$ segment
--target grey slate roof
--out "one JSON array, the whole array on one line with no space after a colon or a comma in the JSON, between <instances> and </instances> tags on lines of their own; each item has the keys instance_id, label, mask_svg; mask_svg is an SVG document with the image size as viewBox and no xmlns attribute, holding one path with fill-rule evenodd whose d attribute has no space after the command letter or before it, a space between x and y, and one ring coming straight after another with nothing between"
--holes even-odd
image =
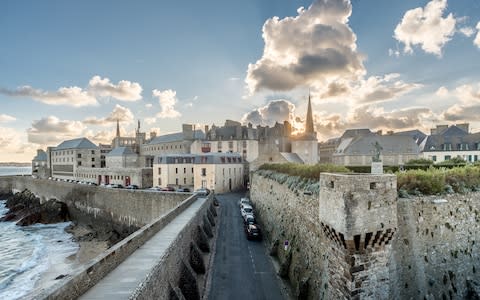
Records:
<instances>
[{"instance_id":1,"label":"grey slate roof","mask_svg":"<svg viewBox=\"0 0 480 300\"><path fill-rule=\"evenodd\" d=\"M176 133L168 134L156 137L147 144L152 145L171 142L180 142L184 140L184 136L183 132L180 132ZM205 139L205 135L203 131L201 130L195 130L195 131L194 135L195 139Z\"/></svg>"},{"instance_id":2,"label":"grey slate roof","mask_svg":"<svg viewBox=\"0 0 480 300\"><path fill-rule=\"evenodd\" d=\"M427 135L422 132L419 130L411 130L409 131L397 132L392 135L406 135L412 137L416 142L419 146L422 143L427 136Z\"/></svg>"},{"instance_id":3,"label":"grey slate roof","mask_svg":"<svg viewBox=\"0 0 480 300\"><path fill-rule=\"evenodd\" d=\"M47 161L47 156L46 152L42 151L43 152L39 152L33 159L35 161Z\"/></svg>"},{"instance_id":4,"label":"grey slate roof","mask_svg":"<svg viewBox=\"0 0 480 300\"><path fill-rule=\"evenodd\" d=\"M385 155L400 154L418 154L420 150L417 144L410 136L392 135L383 136L379 135L367 135L363 136L360 136L343 140L337 149L334 155L373 155L375 141L378 142L382 148L381 153Z\"/></svg>"},{"instance_id":5,"label":"grey slate roof","mask_svg":"<svg viewBox=\"0 0 480 300\"><path fill-rule=\"evenodd\" d=\"M110 157L115 156L119 156L132 155L136 155L136 153L129 147L116 147L107 154L105 155Z\"/></svg>"},{"instance_id":6,"label":"grey slate roof","mask_svg":"<svg viewBox=\"0 0 480 300\"><path fill-rule=\"evenodd\" d=\"M280 153L288 162L295 163L304 164L304 161L299 157L297 153L280 152L282 153Z\"/></svg>"},{"instance_id":7,"label":"grey slate roof","mask_svg":"<svg viewBox=\"0 0 480 300\"><path fill-rule=\"evenodd\" d=\"M76 139L75 139L64 141L55 148L55 150L74 149L98 149L98 146L97 146L89 140L86 138L78 138Z\"/></svg>"},{"instance_id":8,"label":"grey slate roof","mask_svg":"<svg viewBox=\"0 0 480 300\"><path fill-rule=\"evenodd\" d=\"M469 134L462 129L455 126L450 126L448 129L443 131L439 134L431 135L427 137L426 141L422 144L423 151L429 152L432 151L457 151L461 150L463 151L467 150L466 147L468 147L468 150L475 150L480 149L480 133Z\"/></svg>"}]
</instances>

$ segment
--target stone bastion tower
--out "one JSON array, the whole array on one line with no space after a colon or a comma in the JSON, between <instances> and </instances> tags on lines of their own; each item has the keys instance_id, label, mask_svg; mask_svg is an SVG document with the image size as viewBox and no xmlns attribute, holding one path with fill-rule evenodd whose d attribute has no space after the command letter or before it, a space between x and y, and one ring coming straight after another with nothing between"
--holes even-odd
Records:
<instances>
[{"instance_id":1,"label":"stone bastion tower","mask_svg":"<svg viewBox=\"0 0 480 300\"><path fill-rule=\"evenodd\" d=\"M378 175L366 174L343 174L321 173L320 178L319 209L320 223L322 230L327 238L325 250L324 261L326 268L324 278L326 283L322 288L322 293L326 299L388 299L389 295L390 278L388 270L388 261L391 254L391 242L397 228L397 205L396 176L387 174Z\"/></svg>"}]
</instances>

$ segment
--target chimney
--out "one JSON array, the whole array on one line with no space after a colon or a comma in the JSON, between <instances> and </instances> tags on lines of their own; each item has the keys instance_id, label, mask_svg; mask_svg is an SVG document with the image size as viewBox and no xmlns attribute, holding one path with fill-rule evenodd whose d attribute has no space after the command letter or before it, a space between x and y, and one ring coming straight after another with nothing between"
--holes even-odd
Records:
<instances>
[{"instance_id":1,"label":"chimney","mask_svg":"<svg viewBox=\"0 0 480 300\"><path fill-rule=\"evenodd\" d=\"M379 130L375 133L378 135L382 135L383 133L383 131L381 130Z\"/></svg>"},{"instance_id":2,"label":"chimney","mask_svg":"<svg viewBox=\"0 0 480 300\"><path fill-rule=\"evenodd\" d=\"M157 132L153 131L151 132L150 133L150 139L152 139L156 137L156 133Z\"/></svg>"},{"instance_id":3,"label":"chimney","mask_svg":"<svg viewBox=\"0 0 480 300\"><path fill-rule=\"evenodd\" d=\"M464 123L460 124L456 124L456 126L468 133L469 133L469 123Z\"/></svg>"}]
</instances>

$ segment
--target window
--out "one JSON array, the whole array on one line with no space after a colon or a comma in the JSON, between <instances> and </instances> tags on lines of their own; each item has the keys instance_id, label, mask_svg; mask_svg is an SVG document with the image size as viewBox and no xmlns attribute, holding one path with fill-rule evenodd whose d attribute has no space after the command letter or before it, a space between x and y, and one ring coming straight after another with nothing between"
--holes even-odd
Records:
<instances>
[{"instance_id":1,"label":"window","mask_svg":"<svg viewBox=\"0 0 480 300\"><path fill-rule=\"evenodd\" d=\"M474 155L474 161L478 161L478 155Z\"/></svg>"},{"instance_id":2,"label":"window","mask_svg":"<svg viewBox=\"0 0 480 300\"><path fill-rule=\"evenodd\" d=\"M93 163L95 161L95 157L92 157L91 160Z\"/></svg>"},{"instance_id":3,"label":"window","mask_svg":"<svg viewBox=\"0 0 480 300\"><path fill-rule=\"evenodd\" d=\"M161 172L161 168L158 168L158 173L160 176Z\"/></svg>"},{"instance_id":4,"label":"window","mask_svg":"<svg viewBox=\"0 0 480 300\"><path fill-rule=\"evenodd\" d=\"M82 158L82 157L81 153L78 153L77 156L77 158Z\"/></svg>"},{"instance_id":5,"label":"window","mask_svg":"<svg viewBox=\"0 0 480 300\"><path fill-rule=\"evenodd\" d=\"M80 162L79 160L77 163L77 166L81 166L82 164L81 160Z\"/></svg>"},{"instance_id":6,"label":"window","mask_svg":"<svg viewBox=\"0 0 480 300\"><path fill-rule=\"evenodd\" d=\"M184 184L187 184L187 180L188 179L184 178Z\"/></svg>"},{"instance_id":7,"label":"window","mask_svg":"<svg viewBox=\"0 0 480 300\"><path fill-rule=\"evenodd\" d=\"M95 154L95 150L91 150L91 154L94 155Z\"/></svg>"},{"instance_id":8,"label":"window","mask_svg":"<svg viewBox=\"0 0 480 300\"><path fill-rule=\"evenodd\" d=\"M191 169L192 175L194 172L194 168Z\"/></svg>"},{"instance_id":9,"label":"window","mask_svg":"<svg viewBox=\"0 0 480 300\"><path fill-rule=\"evenodd\" d=\"M92 168L95 168L95 164L92 164Z\"/></svg>"},{"instance_id":10,"label":"window","mask_svg":"<svg viewBox=\"0 0 480 300\"><path fill-rule=\"evenodd\" d=\"M229 141L228 144L228 146L230 150L233 149L233 141Z\"/></svg>"},{"instance_id":11,"label":"window","mask_svg":"<svg viewBox=\"0 0 480 300\"><path fill-rule=\"evenodd\" d=\"M220 152L222 148L222 143L220 140L217 144L217 147Z\"/></svg>"},{"instance_id":12,"label":"window","mask_svg":"<svg viewBox=\"0 0 480 300\"><path fill-rule=\"evenodd\" d=\"M178 173L178 168L175 168L175 171L177 175Z\"/></svg>"},{"instance_id":13,"label":"window","mask_svg":"<svg viewBox=\"0 0 480 300\"><path fill-rule=\"evenodd\" d=\"M449 155L445 155L444 160L450 160L451 158L451 156Z\"/></svg>"},{"instance_id":14,"label":"window","mask_svg":"<svg viewBox=\"0 0 480 300\"><path fill-rule=\"evenodd\" d=\"M179 180L180 179L176 178L176 185L179 185Z\"/></svg>"},{"instance_id":15,"label":"window","mask_svg":"<svg viewBox=\"0 0 480 300\"><path fill-rule=\"evenodd\" d=\"M434 155L433 154L432 159L435 163L437 161L437 157L438 156Z\"/></svg>"},{"instance_id":16,"label":"window","mask_svg":"<svg viewBox=\"0 0 480 300\"><path fill-rule=\"evenodd\" d=\"M243 141L243 148L247 148L247 141ZM244 151L245 151L245 150L244 149Z\"/></svg>"},{"instance_id":17,"label":"window","mask_svg":"<svg viewBox=\"0 0 480 300\"><path fill-rule=\"evenodd\" d=\"M206 176L206 168L202 168L201 171L201 176Z\"/></svg>"},{"instance_id":18,"label":"window","mask_svg":"<svg viewBox=\"0 0 480 300\"><path fill-rule=\"evenodd\" d=\"M443 144L443 150L446 151L451 151L452 149L452 145L450 143L447 143Z\"/></svg>"},{"instance_id":19,"label":"window","mask_svg":"<svg viewBox=\"0 0 480 300\"><path fill-rule=\"evenodd\" d=\"M158 185L161 186L162 184L161 178L158 178Z\"/></svg>"}]
</instances>

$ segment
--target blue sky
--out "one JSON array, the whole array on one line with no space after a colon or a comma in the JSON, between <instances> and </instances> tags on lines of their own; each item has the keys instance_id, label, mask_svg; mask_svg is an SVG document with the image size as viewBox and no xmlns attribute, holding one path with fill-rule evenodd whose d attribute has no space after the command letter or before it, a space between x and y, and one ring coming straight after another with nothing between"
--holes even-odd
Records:
<instances>
[{"instance_id":1,"label":"blue sky","mask_svg":"<svg viewBox=\"0 0 480 300\"><path fill-rule=\"evenodd\" d=\"M426 131L437 124L470 122L472 130L480 131L477 115L480 111L479 59L480 41L477 25L480 20L480 3L474 0L454 1L450 0L414 1L331 0L305 1L280 0L210 1L148 1L5 1L0 4L0 107L0 161L29 161L37 149L79 136L87 136L95 142L109 142L114 132L115 120L120 118L124 134L132 133L139 118L145 131L154 130L161 134L180 130L182 123L218 125L229 119L268 125L288 119L301 131L309 89L312 95L317 131L320 140L339 135L347 128L365 127L396 131L418 128Z\"/></svg>"}]
</instances>

